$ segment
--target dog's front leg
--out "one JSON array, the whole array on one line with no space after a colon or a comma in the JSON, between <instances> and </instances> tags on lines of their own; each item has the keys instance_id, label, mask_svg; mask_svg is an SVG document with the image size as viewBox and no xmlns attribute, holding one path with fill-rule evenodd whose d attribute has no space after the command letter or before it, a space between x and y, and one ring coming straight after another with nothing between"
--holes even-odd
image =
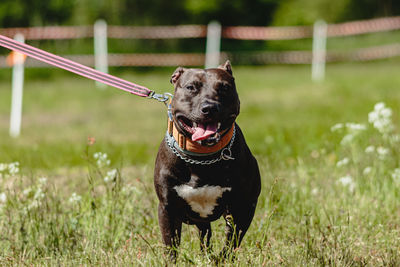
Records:
<instances>
[{"instance_id":1,"label":"dog's front leg","mask_svg":"<svg viewBox=\"0 0 400 267\"><path fill-rule=\"evenodd\" d=\"M158 209L159 224L161 231L164 244L167 246L170 257L172 261L176 261L177 249L180 243L182 221L178 219L171 211L169 211L167 207L160 203Z\"/></svg>"},{"instance_id":2,"label":"dog's front leg","mask_svg":"<svg viewBox=\"0 0 400 267\"><path fill-rule=\"evenodd\" d=\"M242 240L250 225L253 218L257 202L257 199L253 202L247 203L248 204L242 203L237 205L235 209L233 209L231 213L227 213L224 217L226 222L226 243L220 255L220 257L226 258L233 250L239 247Z\"/></svg>"},{"instance_id":3,"label":"dog's front leg","mask_svg":"<svg viewBox=\"0 0 400 267\"><path fill-rule=\"evenodd\" d=\"M200 248L203 252L205 248L208 251L210 248L210 240L212 233L211 228L211 224L209 223L197 223L196 225L199 230L200 240Z\"/></svg>"}]
</instances>

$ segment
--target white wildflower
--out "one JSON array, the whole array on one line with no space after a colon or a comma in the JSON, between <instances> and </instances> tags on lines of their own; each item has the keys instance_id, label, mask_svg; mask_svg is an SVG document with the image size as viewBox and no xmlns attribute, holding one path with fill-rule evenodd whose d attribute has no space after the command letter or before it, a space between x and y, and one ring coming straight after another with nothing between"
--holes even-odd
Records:
<instances>
[{"instance_id":1,"label":"white wildflower","mask_svg":"<svg viewBox=\"0 0 400 267\"><path fill-rule=\"evenodd\" d=\"M385 108L385 103L383 102L379 102L375 104L374 109L377 110L381 110Z\"/></svg>"},{"instance_id":2,"label":"white wildflower","mask_svg":"<svg viewBox=\"0 0 400 267\"><path fill-rule=\"evenodd\" d=\"M113 169L109 171L108 171L106 176L104 178L104 182L108 183L109 182L113 180L114 180L115 176L116 178L117 173L117 169Z\"/></svg>"},{"instance_id":3,"label":"white wildflower","mask_svg":"<svg viewBox=\"0 0 400 267\"><path fill-rule=\"evenodd\" d=\"M4 172L7 168L8 170L8 165L4 163L0 163L0 172Z\"/></svg>"},{"instance_id":4,"label":"white wildflower","mask_svg":"<svg viewBox=\"0 0 400 267\"><path fill-rule=\"evenodd\" d=\"M371 145L372 146L368 146L365 150L365 153L373 153L375 151L375 147Z\"/></svg>"},{"instance_id":5,"label":"white wildflower","mask_svg":"<svg viewBox=\"0 0 400 267\"><path fill-rule=\"evenodd\" d=\"M363 131L367 129L365 125L364 124L352 123L346 123L346 128L350 131Z\"/></svg>"},{"instance_id":6,"label":"white wildflower","mask_svg":"<svg viewBox=\"0 0 400 267\"><path fill-rule=\"evenodd\" d=\"M368 166L365 168L364 167L363 174L366 175L367 175L371 173L372 171L372 167Z\"/></svg>"},{"instance_id":7,"label":"white wildflower","mask_svg":"<svg viewBox=\"0 0 400 267\"><path fill-rule=\"evenodd\" d=\"M391 118L392 114L392 110L389 108L387 108L383 102L379 102L381 103L377 103L374 107L374 110L368 114L368 121L382 134L386 134L390 132L393 128L393 126Z\"/></svg>"},{"instance_id":8,"label":"white wildflower","mask_svg":"<svg viewBox=\"0 0 400 267\"><path fill-rule=\"evenodd\" d=\"M355 137L363 131L367 129L367 127L363 124L361 124L350 122L348 123L342 124L344 123L339 123L333 126L331 129L332 132L336 131L340 129L345 128L346 130L346 134L341 141L341 145L346 145L352 143Z\"/></svg>"},{"instance_id":9,"label":"white wildflower","mask_svg":"<svg viewBox=\"0 0 400 267\"><path fill-rule=\"evenodd\" d=\"M46 177L42 177L38 179L39 184L41 185L45 185L47 182L47 178Z\"/></svg>"},{"instance_id":10,"label":"white wildflower","mask_svg":"<svg viewBox=\"0 0 400 267\"><path fill-rule=\"evenodd\" d=\"M312 195L317 195L319 190L317 189L319 188L313 188L311 192Z\"/></svg>"},{"instance_id":11,"label":"white wildflower","mask_svg":"<svg viewBox=\"0 0 400 267\"><path fill-rule=\"evenodd\" d=\"M396 170L395 168L391 175L393 180L398 183L400 182L400 168L396 168Z\"/></svg>"},{"instance_id":12,"label":"white wildflower","mask_svg":"<svg viewBox=\"0 0 400 267\"><path fill-rule=\"evenodd\" d=\"M335 125L331 127L331 132L333 132L338 131L338 130L343 128L344 127L343 123L339 123L335 124Z\"/></svg>"},{"instance_id":13,"label":"white wildflower","mask_svg":"<svg viewBox=\"0 0 400 267\"><path fill-rule=\"evenodd\" d=\"M344 136L340 143L341 145L345 145L350 144L353 140L355 136L352 134L348 134Z\"/></svg>"},{"instance_id":14,"label":"white wildflower","mask_svg":"<svg viewBox=\"0 0 400 267\"><path fill-rule=\"evenodd\" d=\"M7 197L5 193L5 192L1 193L0 194L0 203L5 203L7 199Z\"/></svg>"},{"instance_id":15,"label":"white wildflower","mask_svg":"<svg viewBox=\"0 0 400 267\"><path fill-rule=\"evenodd\" d=\"M8 171L10 176L13 176L19 173L19 162L14 162L9 164L8 165Z\"/></svg>"},{"instance_id":16,"label":"white wildflower","mask_svg":"<svg viewBox=\"0 0 400 267\"><path fill-rule=\"evenodd\" d=\"M45 196L45 195L41 187L38 187L34 195L34 199L37 200L43 199Z\"/></svg>"},{"instance_id":17,"label":"white wildflower","mask_svg":"<svg viewBox=\"0 0 400 267\"><path fill-rule=\"evenodd\" d=\"M381 147L377 147L376 151L377 151L379 158L382 159L382 160L386 158L386 157L389 153L389 149L387 148Z\"/></svg>"},{"instance_id":18,"label":"white wildflower","mask_svg":"<svg viewBox=\"0 0 400 267\"><path fill-rule=\"evenodd\" d=\"M347 176L342 177L338 180L338 184L339 182L342 186L347 187L348 187L350 192L353 192L355 188L355 184L356 185L354 181L353 182L353 178L349 175L345 175Z\"/></svg>"},{"instance_id":19,"label":"white wildflower","mask_svg":"<svg viewBox=\"0 0 400 267\"><path fill-rule=\"evenodd\" d=\"M100 152L96 152L93 156L97 161L96 162L97 166L100 168L110 165L110 160L108 159L108 155L105 153Z\"/></svg>"},{"instance_id":20,"label":"white wildflower","mask_svg":"<svg viewBox=\"0 0 400 267\"><path fill-rule=\"evenodd\" d=\"M0 178L6 177L6 178L10 176L14 176L19 173L19 162L14 162L12 163L7 164L5 163L0 163Z\"/></svg>"},{"instance_id":21,"label":"white wildflower","mask_svg":"<svg viewBox=\"0 0 400 267\"><path fill-rule=\"evenodd\" d=\"M396 143L399 143L400 141L400 135L399 134L395 134L391 136L392 141Z\"/></svg>"},{"instance_id":22,"label":"white wildflower","mask_svg":"<svg viewBox=\"0 0 400 267\"><path fill-rule=\"evenodd\" d=\"M343 160L338 161L336 165L337 167L341 167L346 165L350 162L349 158L346 157L342 159Z\"/></svg>"},{"instance_id":23,"label":"white wildflower","mask_svg":"<svg viewBox=\"0 0 400 267\"><path fill-rule=\"evenodd\" d=\"M27 196L32 192L32 188L29 187L29 188L24 189L22 193L23 193L23 195Z\"/></svg>"},{"instance_id":24,"label":"white wildflower","mask_svg":"<svg viewBox=\"0 0 400 267\"><path fill-rule=\"evenodd\" d=\"M70 198L69 197L69 202L72 203L77 203L81 201L82 197L74 192L74 194L73 192Z\"/></svg>"},{"instance_id":25,"label":"white wildflower","mask_svg":"<svg viewBox=\"0 0 400 267\"><path fill-rule=\"evenodd\" d=\"M350 175L346 175L346 176L340 178L338 181L340 183L344 186L346 186L352 183L353 183L353 179Z\"/></svg>"}]
</instances>

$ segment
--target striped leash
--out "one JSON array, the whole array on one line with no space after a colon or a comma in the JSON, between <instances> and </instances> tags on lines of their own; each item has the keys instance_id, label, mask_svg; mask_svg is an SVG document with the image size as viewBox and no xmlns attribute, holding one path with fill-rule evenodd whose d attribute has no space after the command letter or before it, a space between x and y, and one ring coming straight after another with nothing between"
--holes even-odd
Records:
<instances>
[{"instance_id":1,"label":"striped leash","mask_svg":"<svg viewBox=\"0 0 400 267\"><path fill-rule=\"evenodd\" d=\"M165 103L172 95L168 93L160 94L154 93L156 92L143 86L135 84L112 75L101 72L94 69L70 60L20 42L14 40L10 38L0 35L0 46L16 51L56 67L61 68L79 75L111 86L142 97L152 98Z\"/></svg>"}]
</instances>

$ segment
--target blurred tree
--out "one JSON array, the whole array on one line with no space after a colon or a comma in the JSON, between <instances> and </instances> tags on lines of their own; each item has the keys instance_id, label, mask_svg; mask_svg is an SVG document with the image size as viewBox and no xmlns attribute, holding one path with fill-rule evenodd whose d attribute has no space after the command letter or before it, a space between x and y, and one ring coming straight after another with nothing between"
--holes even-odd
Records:
<instances>
[{"instance_id":1,"label":"blurred tree","mask_svg":"<svg viewBox=\"0 0 400 267\"><path fill-rule=\"evenodd\" d=\"M109 24L124 25L145 25L168 24L177 24L184 23L188 18L187 13L182 5L180 0L171 0L167 1L159 0L106 0L80 0L80 1L76 8L76 11L72 19L73 24L92 24L98 19L105 19Z\"/></svg>"},{"instance_id":2,"label":"blurred tree","mask_svg":"<svg viewBox=\"0 0 400 267\"><path fill-rule=\"evenodd\" d=\"M268 25L272 23L276 25L299 25L310 24L321 17L329 22L335 22L400 14L400 0L264 0L134 0L0 0L0 27L9 27L62 24L93 24L96 19L103 18L110 24L132 25L181 24L191 23L200 24L205 24L212 20L220 21L224 25Z\"/></svg>"},{"instance_id":3,"label":"blurred tree","mask_svg":"<svg viewBox=\"0 0 400 267\"><path fill-rule=\"evenodd\" d=\"M181 24L190 23L205 24L212 20L217 20L226 25L268 25L271 21L275 10L278 6L280 0L170 0L168 1L162 0L44 0L0 0L0 27L30 26L60 24L91 24L96 20L100 18L104 19L110 24L152 25L159 24Z\"/></svg>"},{"instance_id":4,"label":"blurred tree","mask_svg":"<svg viewBox=\"0 0 400 267\"><path fill-rule=\"evenodd\" d=\"M212 20L217 20L226 25L267 25L271 22L273 13L278 4L279 0L184 0L150 0L81 0L78 6L74 18L75 23L87 24L92 22L99 18L104 18L111 24L137 24L141 25L162 24L180 24L189 23L206 24Z\"/></svg>"},{"instance_id":5,"label":"blurred tree","mask_svg":"<svg viewBox=\"0 0 400 267\"><path fill-rule=\"evenodd\" d=\"M60 24L69 20L73 13L76 4L75 0L4 0L0 0L0 27L6 27L35 26L45 25Z\"/></svg>"},{"instance_id":6,"label":"blurred tree","mask_svg":"<svg viewBox=\"0 0 400 267\"><path fill-rule=\"evenodd\" d=\"M276 11L273 22L274 25L306 25L314 23L318 19L323 19L329 23L342 22L352 20L373 18L376 17L400 15L400 1L396 0L338 0L334 1L328 0L283 0Z\"/></svg>"},{"instance_id":7,"label":"blurred tree","mask_svg":"<svg viewBox=\"0 0 400 267\"><path fill-rule=\"evenodd\" d=\"M343 12L340 18L341 21L351 20L358 19L366 19L375 17L392 16L400 15L400 0L352 0L349 4L347 9Z\"/></svg>"},{"instance_id":8,"label":"blurred tree","mask_svg":"<svg viewBox=\"0 0 400 267\"><path fill-rule=\"evenodd\" d=\"M329 22L334 22L338 20L338 16L341 16L341 14L347 7L352 0L338 0L334 1L328 0L284 0L280 5L275 14L273 25L306 25L314 23L317 19L323 19Z\"/></svg>"},{"instance_id":9,"label":"blurred tree","mask_svg":"<svg viewBox=\"0 0 400 267\"><path fill-rule=\"evenodd\" d=\"M191 22L206 24L212 20L218 20L223 25L261 25L266 26L272 21L273 15L280 1L278 0L204 0L184 0L185 9L190 13Z\"/></svg>"}]
</instances>

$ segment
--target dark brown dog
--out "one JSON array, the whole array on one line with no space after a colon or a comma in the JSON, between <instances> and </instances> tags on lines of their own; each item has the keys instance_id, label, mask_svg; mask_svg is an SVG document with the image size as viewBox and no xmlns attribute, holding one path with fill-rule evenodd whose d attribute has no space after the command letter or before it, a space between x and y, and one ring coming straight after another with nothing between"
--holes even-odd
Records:
<instances>
[{"instance_id":1,"label":"dark brown dog","mask_svg":"<svg viewBox=\"0 0 400 267\"><path fill-rule=\"evenodd\" d=\"M159 148L155 166L154 181L156 192L159 199L158 215L163 241L171 249L179 246L182 223L193 224L198 227L200 236L201 248L209 247L211 234L211 222L223 216L226 221L226 245L222 253L224 257L231 249L239 246L241 241L252 221L261 187L260 176L257 161L251 153L240 129L235 120L239 113L240 105L231 68L228 60L223 66L211 69L187 69L179 67L172 75L171 82L175 88L174 96L170 107L168 131ZM171 255L175 258L174 249Z\"/></svg>"}]
</instances>

